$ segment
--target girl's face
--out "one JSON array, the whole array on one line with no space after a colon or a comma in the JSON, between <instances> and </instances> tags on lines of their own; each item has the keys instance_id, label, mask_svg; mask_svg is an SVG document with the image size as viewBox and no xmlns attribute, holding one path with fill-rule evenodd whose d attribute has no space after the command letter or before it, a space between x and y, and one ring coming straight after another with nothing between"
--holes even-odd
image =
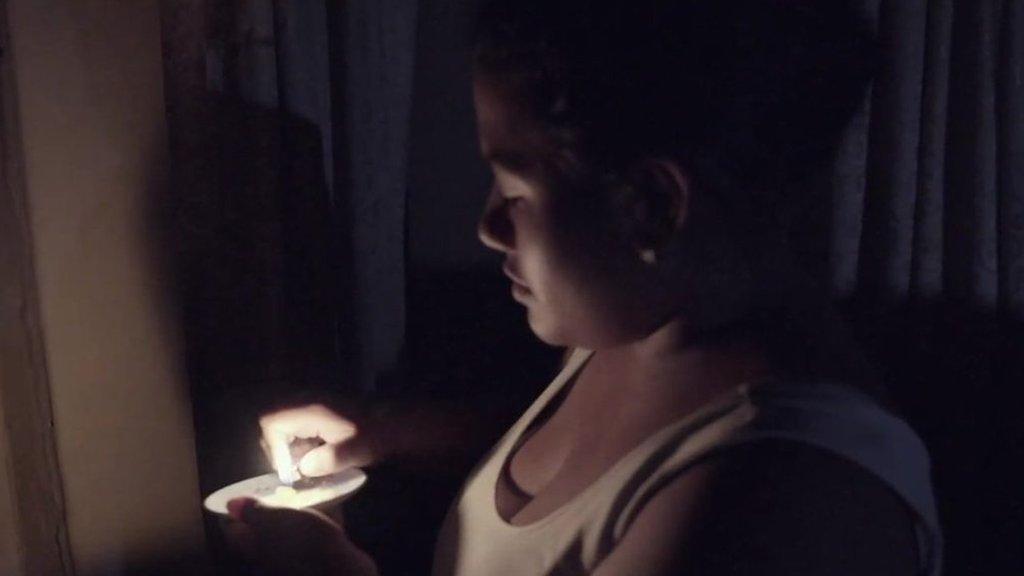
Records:
<instances>
[{"instance_id":1,"label":"girl's face","mask_svg":"<svg viewBox=\"0 0 1024 576\"><path fill-rule=\"evenodd\" d=\"M616 233L597 191L572 189L559 180L551 162L553 148L537 121L517 102L486 81L474 82L474 96L481 153L495 177L477 230L483 244L505 255L504 271L511 281L512 297L526 308L530 327L541 340L553 345L578 346L595 349L628 342L642 337L655 328L659 314L657 298L645 298L645 273L634 249Z\"/></svg>"}]
</instances>

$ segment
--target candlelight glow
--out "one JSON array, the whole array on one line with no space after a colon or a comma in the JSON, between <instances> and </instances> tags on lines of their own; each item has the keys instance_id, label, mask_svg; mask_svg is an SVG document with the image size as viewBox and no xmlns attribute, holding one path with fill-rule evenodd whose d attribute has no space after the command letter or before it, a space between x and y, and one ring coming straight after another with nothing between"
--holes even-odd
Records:
<instances>
[{"instance_id":1,"label":"candlelight glow","mask_svg":"<svg viewBox=\"0 0 1024 576\"><path fill-rule=\"evenodd\" d=\"M301 478L296 464L291 456L289 439L285 436L276 434L271 434L266 439L270 452L272 465L280 480L284 484L289 486Z\"/></svg>"},{"instance_id":2,"label":"candlelight glow","mask_svg":"<svg viewBox=\"0 0 1024 576\"><path fill-rule=\"evenodd\" d=\"M260 502L269 506L292 508L299 509L311 506L329 499L333 496L336 490L331 487L314 487L301 490L296 490L288 486L278 486L273 493L259 497Z\"/></svg>"}]
</instances>

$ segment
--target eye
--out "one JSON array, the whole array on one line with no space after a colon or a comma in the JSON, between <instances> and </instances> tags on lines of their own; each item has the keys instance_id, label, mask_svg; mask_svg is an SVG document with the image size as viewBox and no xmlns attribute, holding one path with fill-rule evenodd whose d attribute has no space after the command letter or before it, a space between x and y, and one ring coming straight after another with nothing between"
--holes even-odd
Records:
<instances>
[{"instance_id":1,"label":"eye","mask_svg":"<svg viewBox=\"0 0 1024 576\"><path fill-rule=\"evenodd\" d=\"M521 202L523 198L519 196L502 196L503 201L507 204L513 205Z\"/></svg>"},{"instance_id":2,"label":"eye","mask_svg":"<svg viewBox=\"0 0 1024 576\"><path fill-rule=\"evenodd\" d=\"M509 195L499 194L500 199L506 210L514 210L519 208L522 204L522 203L526 198L520 195Z\"/></svg>"},{"instance_id":3,"label":"eye","mask_svg":"<svg viewBox=\"0 0 1024 576\"><path fill-rule=\"evenodd\" d=\"M494 169L492 184L492 191L501 201L505 205L511 208L519 204L530 196L531 192L531 187L527 180L520 176L503 169L499 168Z\"/></svg>"},{"instance_id":4,"label":"eye","mask_svg":"<svg viewBox=\"0 0 1024 576\"><path fill-rule=\"evenodd\" d=\"M493 178L491 186L491 191L500 199L502 203L510 205L518 203L522 199L521 196L517 196L509 195L508 193L499 182L499 178Z\"/></svg>"},{"instance_id":5,"label":"eye","mask_svg":"<svg viewBox=\"0 0 1024 576\"><path fill-rule=\"evenodd\" d=\"M495 190L498 194L498 196L506 206L512 207L522 202L523 198L522 194L516 194L508 192L500 187L496 187Z\"/></svg>"}]
</instances>

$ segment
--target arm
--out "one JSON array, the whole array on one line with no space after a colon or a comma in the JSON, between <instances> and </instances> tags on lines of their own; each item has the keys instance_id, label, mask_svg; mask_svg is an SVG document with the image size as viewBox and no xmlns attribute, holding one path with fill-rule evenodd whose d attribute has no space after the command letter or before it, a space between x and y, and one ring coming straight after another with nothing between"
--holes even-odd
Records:
<instances>
[{"instance_id":1,"label":"arm","mask_svg":"<svg viewBox=\"0 0 1024 576\"><path fill-rule=\"evenodd\" d=\"M450 472L469 467L506 431L529 404L535 394L524 394L522 398L492 400L486 389L480 395L446 401L398 401L387 404L376 416L370 427L380 426L379 434L387 445L387 459L418 469L432 469L442 467ZM574 351L570 347L562 355L557 370L563 369Z\"/></svg>"},{"instance_id":2,"label":"arm","mask_svg":"<svg viewBox=\"0 0 1024 576\"><path fill-rule=\"evenodd\" d=\"M389 403L368 425L367 431L380 445L373 462L387 462L412 471L462 475L476 460L508 427L522 407L489 403L480 397L445 401L405 401Z\"/></svg>"},{"instance_id":3,"label":"arm","mask_svg":"<svg viewBox=\"0 0 1024 576\"><path fill-rule=\"evenodd\" d=\"M901 500L881 482L855 464L816 448L782 441L768 441L737 448L708 460L670 483L646 504L619 544L593 574L599 576L630 574L641 576L666 576L683 574L753 576L851 575L910 576L917 572L917 557L912 518Z\"/></svg>"},{"instance_id":4,"label":"arm","mask_svg":"<svg viewBox=\"0 0 1024 576\"><path fill-rule=\"evenodd\" d=\"M485 390L477 396L444 401L429 399L387 399L310 404L272 411L260 418L264 444L272 461L286 462L299 457L298 470L305 476L320 476L352 466L365 466L387 462L416 470L426 470L433 474L462 474L507 428L524 407L525 399L493 398ZM296 453L289 447L294 438L319 438L327 444ZM572 354L568 350L563 356L562 366Z\"/></svg>"}]
</instances>

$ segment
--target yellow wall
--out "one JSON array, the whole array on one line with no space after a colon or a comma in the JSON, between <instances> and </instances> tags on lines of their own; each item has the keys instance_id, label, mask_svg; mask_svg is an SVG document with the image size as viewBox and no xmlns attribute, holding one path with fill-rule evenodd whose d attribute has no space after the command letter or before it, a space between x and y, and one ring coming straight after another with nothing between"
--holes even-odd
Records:
<instances>
[{"instance_id":1,"label":"yellow wall","mask_svg":"<svg viewBox=\"0 0 1024 576\"><path fill-rule=\"evenodd\" d=\"M121 565L146 556L195 552L201 545L201 513L197 486L190 404L179 361L175 328L166 312L167 280L157 268L149 204L165 184L167 163L158 2L149 0L8 0L8 21L25 160L25 180L33 238L42 322L73 557L79 574L116 573Z\"/></svg>"}]
</instances>

